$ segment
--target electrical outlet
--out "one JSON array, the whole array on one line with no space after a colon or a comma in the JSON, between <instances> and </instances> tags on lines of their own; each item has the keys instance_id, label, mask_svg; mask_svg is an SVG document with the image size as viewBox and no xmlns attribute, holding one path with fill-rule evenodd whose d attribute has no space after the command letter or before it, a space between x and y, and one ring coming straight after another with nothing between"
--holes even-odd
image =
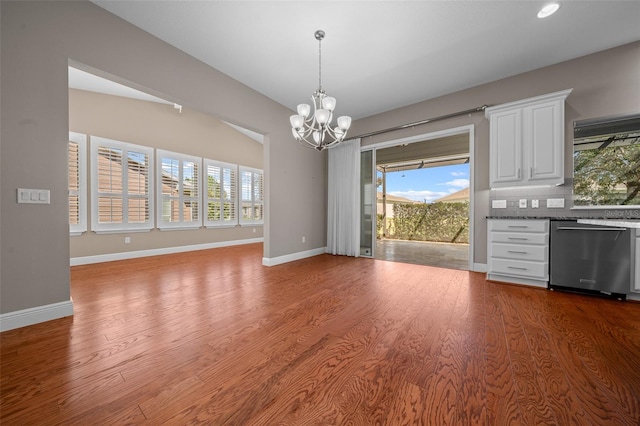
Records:
<instances>
[{"instance_id":1,"label":"electrical outlet","mask_svg":"<svg viewBox=\"0 0 640 426\"><path fill-rule=\"evenodd\" d=\"M506 200L492 200L492 208L497 209L505 209L507 208L507 204Z\"/></svg>"},{"instance_id":2,"label":"electrical outlet","mask_svg":"<svg viewBox=\"0 0 640 426\"><path fill-rule=\"evenodd\" d=\"M539 208L539 200L535 199L532 199L531 202L531 207L534 208Z\"/></svg>"},{"instance_id":3,"label":"electrical outlet","mask_svg":"<svg viewBox=\"0 0 640 426\"><path fill-rule=\"evenodd\" d=\"M124 239L124 243L127 244L131 243L131 237L125 237Z\"/></svg>"},{"instance_id":4,"label":"electrical outlet","mask_svg":"<svg viewBox=\"0 0 640 426\"><path fill-rule=\"evenodd\" d=\"M519 202L519 208L527 208L527 199L520 199Z\"/></svg>"},{"instance_id":5,"label":"electrical outlet","mask_svg":"<svg viewBox=\"0 0 640 426\"><path fill-rule=\"evenodd\" d=\"M565 202L564 198L550 198L548 199L547 200L547 208L564 208L565 204Z\"/></svg>"},{"instance_id":6,"label":"electrical outlet","mask_svg":"<svg viewBox=\"0 0 640 426\"><path fill-rule=\"evenodd\" d=\"M304 236L303 235L301 239L302 243L305 243L306 241L306 237Z\"/></svg>"}]
</instances>

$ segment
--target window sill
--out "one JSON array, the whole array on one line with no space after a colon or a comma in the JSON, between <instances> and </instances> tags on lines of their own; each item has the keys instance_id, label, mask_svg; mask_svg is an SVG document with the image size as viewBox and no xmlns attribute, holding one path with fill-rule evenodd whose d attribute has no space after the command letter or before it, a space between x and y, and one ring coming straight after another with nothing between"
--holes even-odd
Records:
<instances>
[{"instance_id":1,"label":"window sill","mask_svg":"<svg viewBox=\"0 0 640 426\"><path fill-rule=\"evenodd\" d=\"M102 230L93 230L91 231L99 235L104 234L113 234L134 233L144 233L149 232L153 229L151 228L147 228L143 229L139 228L133 228L129 229L124 229Z\"/></svg>"},{"instance_id":2,"label":"window sill","mask_svg":"<svg viewBox=\"0 0 640 426\"><path fill-rule=\"evenodd\" d=\"M202 228L202 226L200 225L197 225L193 226L187 226L163 227L161 227L157 228L161 231L170 231L191 230L197 230Z\"/></svg>"}]
</instances>

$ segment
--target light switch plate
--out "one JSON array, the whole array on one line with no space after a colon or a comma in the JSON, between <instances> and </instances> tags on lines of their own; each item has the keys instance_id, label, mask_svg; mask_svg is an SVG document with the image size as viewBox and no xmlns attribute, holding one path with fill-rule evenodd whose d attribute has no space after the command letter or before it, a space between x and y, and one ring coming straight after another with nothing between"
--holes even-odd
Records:
<instances>
[{"instance_id":1,"label":"light switch plate","mask_svg":"<svg viewBox=\"0 0 640 426\"><path fill-rule=\"evenodd\" d=\"M519 208L527 208L527 199L520 199L519 202Z\"/></svg>"},{"instance_id":2,"label":"light switch plate","mask_svg":"<svg viewBox=\"0 0 640 426\"><path fill-rule=\"evenodd\" d=\"M507 205L506 200L492 200L492 208L497 209L506 209Z\"/></svg>"},{"instance_id":3,"label":"light switch plate","mask_svg":"<svg viewBox=\"0 0 640 426\"><path fill-rule=\"evenodd\" d=\"M532 199L531 202L531 207L534 208L539 208L539 200L535 199Z\"/></svg>"},{"instance_id":4,"label":"light switch plate","mask_svg":"<svg viewBox=\"0 0 640 426\"><path fill-rule=\"evenodd\" d=\"M564 198L550 198L548 199L547 200L547 208L564 208L565 204L565 202Z\"/></svg>"},{"instance_id":5,"label":"light switch plate","mask_svg":"<svg viewBox=\"0 0 640 426\"><path fill-rule=\"evenodd\" d=\"M17 188L17 202L21 204L25 203L28 204L50 204L50 190Z\"/></svg>"}]
</instances>

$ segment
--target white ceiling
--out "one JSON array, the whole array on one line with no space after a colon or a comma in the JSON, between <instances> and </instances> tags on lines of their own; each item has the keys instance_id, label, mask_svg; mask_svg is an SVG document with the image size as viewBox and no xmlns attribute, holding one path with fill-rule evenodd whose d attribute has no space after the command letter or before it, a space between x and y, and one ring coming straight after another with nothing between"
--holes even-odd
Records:
<instances>
[{"instance_id":1,"label":"white ceiling","mask_svg":"<svg viewBox=\"0 0 640 426\"><path fill-rule=\"evenodd\" d=\"M328 94L338 99L336 114L361 118L616 46L640 40L640 1L562 1L560 10L549 18L537 19L536 14L545 1L190 1L128 1L92 0L98 5L293 110L298 103L306 103L318 84L318 44L313 33L320 28L327 33L322 45L322 85Z\"/></svg>"}]
</instances>

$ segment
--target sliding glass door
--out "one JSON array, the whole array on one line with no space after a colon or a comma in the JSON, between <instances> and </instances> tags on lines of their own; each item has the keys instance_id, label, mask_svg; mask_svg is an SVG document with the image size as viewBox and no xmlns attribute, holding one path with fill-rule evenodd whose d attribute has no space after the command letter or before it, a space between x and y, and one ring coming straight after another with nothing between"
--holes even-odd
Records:
<instances>
[{"instance_id":1,"label":"sliding glass door","mask_svg":"<svg viewBox=\"0 0 640 426\"><path fill-rule=\"evenodd\" d=\"M360 227L360 256L370 257L374 256L375 241L376 213L376 202L375 189L376 191L374 167L375 161L375 154L373 150L361 151L360 202L360 210L361 214Z\"/></svg>"}]
</instances>

